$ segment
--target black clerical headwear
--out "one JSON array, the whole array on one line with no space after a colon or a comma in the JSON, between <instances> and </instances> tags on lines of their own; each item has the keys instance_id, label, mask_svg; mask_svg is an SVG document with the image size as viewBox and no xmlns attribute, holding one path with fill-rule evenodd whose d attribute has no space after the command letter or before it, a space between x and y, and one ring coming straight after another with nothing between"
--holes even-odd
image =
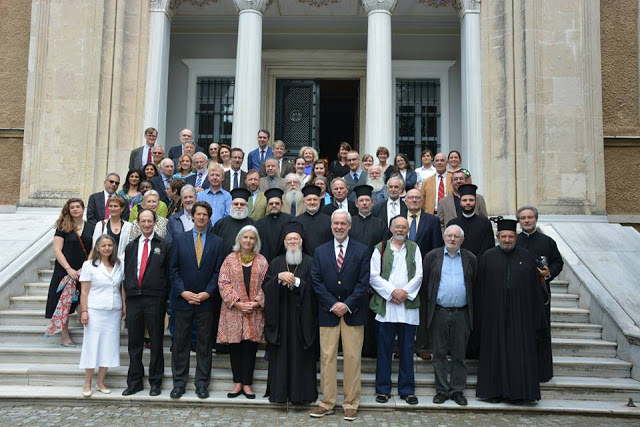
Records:
<instances>
[{"instance_id":1,"label":"black clerical headwear","mask_svg":"<svg viewBox=\"0 0 640 427\"><path fill-rule=\"evenodd\" d=\"M283 193L284 193L282 189L278 188L272 188L265 191L264 194L267 201L267 203L270 199L275 197L280 199L281 201L282 199Z\"/></svg>"},{"instance_id":2,"label":"black clerical headwear","mask_svg":"<svg viewBox=\"0 0 640 427\"><path fill-rule=\"evenodd\" d=\"M518 222L516 220L508 219L503 219L499 221L497 225L498 227L497 231L514 231L515 233L517 226Z\"/></svg>"},{"instance_id":3,"label":"black clerical headwear","mask_svg":"<svg viewBox=\"0 0 640 427\"><path fill-rule=\"evenodd\" d=\"M233 200L239 198L241 198L248 202L249 197L251 197L251 193L249 190L242 188L239 188L235 189L230 192L232 199Z\"/></svg>"},{"instance_id":4,"label":"black clerical headwear","mask_svg":"<svg viewBox=\"0 0 640 427\"><path fill-rule=\"evenodd\" d=\"M356 198L357 199L361 196L367 196L372 197L373 187L369 185L359 185L355 187L354 186L354 190Z\"/></svg>"},{"instance_id":5,"label":"black clerical headwear","mask_svg":"<svg viewBox=\"0 0 640 427\"><path fill-rule=\"evenodd\" d=\"M310 195L314 195L319 197L321 193L321 188L315 185L308 185L301 189L304 196L305 197L306 197Z\"/></svg>"},{"instance_id":6,"label":"black clerical headwear","mask_svg":"<svg viewBox=\"0 0 640 427\"><path fill-rule=\"evenodd\" d=\"M460 193L460 197L467 195L470 195L476 197L477 186L473 184L465 184L459 186L458 191Z\"/></svg>"}]
</instances>

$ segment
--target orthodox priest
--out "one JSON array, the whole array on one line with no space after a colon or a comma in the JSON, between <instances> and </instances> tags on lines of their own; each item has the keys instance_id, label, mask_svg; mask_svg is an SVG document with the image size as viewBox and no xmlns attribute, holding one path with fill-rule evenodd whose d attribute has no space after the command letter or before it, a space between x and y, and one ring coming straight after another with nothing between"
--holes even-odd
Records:
<instances>
[{"instance_id":1,"label":"orthodox priest","mask_svg":"<svg viewBox=\"0 0 640 427\"><path fill-rule=\"evenodd\" d=\"M479 315L474 320L474 328L479 332L480 347L476 396L494 403L504 400L514 403L540 400L540 390L536 349L536 333L545 326L542 294L533 257L528 251L515 246L517 221L513 220L503 220L498 223L498 234L499 246L492 248L479 258L476 288L474 290L474 311Z\"/></svg>"},{"instance_id":2,"label":"orthodox priest","mask_svg":"<svg viewBox=\"0 0 640 427\"><path fill-rule=\"evenodd\" d=\"M388 229L386 223L382 219L371 214L371 209L373 205L373 187L369 185L359 185L353 189L356 199L356 205L359 213L352 217L352 226L349 232L349 236L367 246L370 256L372 255L376 245L386 239ZM376 325L375 317L376 313L369 310L367 314L367 319L364 330L364 339L362 351L362 356L374 358L377 356ZM372 287L367 294L368 300L372 295Z\"/></svg>"},{"instance_id":3,"label":"orthodox priest","mask_svg":"<svg viewBox=\"0 0 640 427\"><path fill-rule=\"evenodd\" d=\"M477 257L495 246L495 242L491 223L489 219L475 213L477 185L469 184L465 184L458 187L458 191L460 195L460 204L462 211L462 216L455 218L448 222L447 227L450 225L458 225L463 229L465 238L462 247L470 251Z\"/></svg>"},{"instance_id":4,"label":"orthodox priest","mask_svg":"<svg viewBox=\"0 0 640 427\"><path fill-rule=\"evenodd\" d=\"M318 359L319 351L317 306L310 275L313 258L303 253L302 248L304 236L302 223L290 222L284 225L282 234L286 253L274 258L270 265L263 284L265 299L265 325L264 332L268 347L269 358L267 395L270 402L278 403L309 404L317 400L318 395L316 383L316 363Z\"/></svg>"},{"instance_id":5,"label":"orthodox priest","mask_svg":"<svg viewBox=\"0 0 640 427\"><path fill-rule=\"evenodd\" d=\"M213 229L214 234L222 238L224 242L223 248L225 256L231 253L238 233L244 226L251 225L257 228L257 224L253 219L249 218L249 212L248 201L252 194L249 190L242 188L238 188L231 191L231 198L232 198L230 215L217 221Z\"/></svg>"},{"instance_id":6,"label":"orthodox priest","mask_svg":"<svg viewBox=\"0 0 640 427\"><path fill-rule=\"evenodd\" d=\"M282 212L283 201L282 203L283 191L279 188L271 188L264 192L267 202L267 215L256 222L262 244L261 253L269 263L277 256L282 243L281 235L283 226L294 217L289 214Z\"/></svg>"},{"instance_id":7,"label":"orthodox priest","mask_svg":"<svg viewBox=\"0 0 640 427\"><path fill-rule=\"evenodd\" d=\"M517 236L516 247L528 250L535 259L537 266L538 280L546 287L545 298L545 328L540 330L536 338L536 345L538 360L538 372L541 382L548 382L553 376L553 364L551 340L551 331L550 308L551 301L550 282L559 275L563 267L563 260L554 240L537 230L538 210L533 206L524 206L517 210L517 216L522 232ZM540 259L543 255L546 259L546 263Z\"/></svg>"},{"instance_id":8,"label":"orthodox priest","mask_svg":"<svg viewBox=\"0 0 640 427\"><path fill-rule=\"evenodd\" d=\"M320 200L321 188L315 185L308 185L302 188L303 198L303 203L305 212L295 217L293 221L301 223L305 232L305 250L309 255L313 256L315 249L319 246L332 240L331 224L331 220L330 216L320 212Z\"/></svg>"}]
</instances>

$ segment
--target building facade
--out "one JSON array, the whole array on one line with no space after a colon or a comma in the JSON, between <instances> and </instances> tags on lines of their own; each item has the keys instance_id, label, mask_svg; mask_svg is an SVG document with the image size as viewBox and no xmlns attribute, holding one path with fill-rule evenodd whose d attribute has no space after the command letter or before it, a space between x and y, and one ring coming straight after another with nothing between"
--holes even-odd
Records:
<instances>
[{"instance_id":1,"label":"building facade","mask_svg":"<svg viewBox=\"0 0 640 427\"><path fill-rule=\"evenodd\" d=\"M178 144L178 132L185 127L193 129L199 143L228 142L249 151L255 147L257 129L270 128L273 137L284 140L293 155L301 145L315 145L323 157L332 158L341 139L351 142L360 152L374 154L377 147L386 146L392 153L404 152L419 164L419 153L424 147L437 151L459 150L492 214L512 214L520 204L534 204L548 214L605 215L610 196L605 191L605 145L603 137L603 74L601 68L601 6L611 2L583 0L248 0L161 0L122 2L32 0L19 204L27 206L59 206L70 196L86 197L98 188L109 170L125 174L130 150L142 144L143 129L150 125L159 129L159 142L167 147Z\"/></svg>"}]
</instances>

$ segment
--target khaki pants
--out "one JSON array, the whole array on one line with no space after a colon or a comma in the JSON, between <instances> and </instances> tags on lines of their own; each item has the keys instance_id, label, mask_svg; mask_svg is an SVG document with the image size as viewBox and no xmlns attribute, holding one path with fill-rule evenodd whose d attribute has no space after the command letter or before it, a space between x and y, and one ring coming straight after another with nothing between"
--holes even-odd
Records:
<instances>
[{"instance_id":1,"label":"khaki pants","mask_svg":"<svg viewBox=\"0 0 640 427\"><path fill-rule=\"evenodd\" d=\"M323 396L319 406L329 410L333 409L337 400L337 359L339 338L342 337L342 343L344 366L343 384L344 394L343 409L358 409L361 395L361 354L364 336L364 326L348 326L341 317L339 325L332 327L320 327L321 378L321 385Z\"/></svg>"}]
</instances>

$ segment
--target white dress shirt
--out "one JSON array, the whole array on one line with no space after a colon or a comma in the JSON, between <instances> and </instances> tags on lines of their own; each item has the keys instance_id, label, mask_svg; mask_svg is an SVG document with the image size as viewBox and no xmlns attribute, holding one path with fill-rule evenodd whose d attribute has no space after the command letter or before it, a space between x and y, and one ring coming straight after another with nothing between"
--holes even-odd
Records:
<instances>
[{"instance_id":1,"label":"white dress shirt","mask_svg":"<svg viewBox=\"0 0 640 427\"><path fill-rule=\"evenodd\" d=\"M406 309L404 303L398 304L390 302L392 298L392 292L397 289L402 289L408 291L408 299L412 301L416 298L421 287L423 274L422 262L422 258L419 247L416 247L415 258L415 276L409 280L406 262L406 246L404 243L400 249L395 248L392 244L388 244L385 248L385 252L391 250L394 256L391 273L388 281L383 279L381 275L381 254L376 248L372 255L370 265L370 284L379 295L387 301L386 308L386 312L384 317L379 314L376 315L375 320L381 322L386 322L403 323L413 325L419 325L419 309Z\"/></svg>"},{"instance_id":2,"label":"white dress shirt","mask_svg":"<svg viewBox=\"0 0 640 427\"><path fill-rule=\"evenodd\" d=\"M122 308L121 289L124 273L122 262L116 264L110 273L101 261L97 261L97 266L94 266L91 260L86 260L83 265L80 277L80 282L90 282L87 305L89 309L104 310L119 310Z\"/></svg>"}]
</instances>

